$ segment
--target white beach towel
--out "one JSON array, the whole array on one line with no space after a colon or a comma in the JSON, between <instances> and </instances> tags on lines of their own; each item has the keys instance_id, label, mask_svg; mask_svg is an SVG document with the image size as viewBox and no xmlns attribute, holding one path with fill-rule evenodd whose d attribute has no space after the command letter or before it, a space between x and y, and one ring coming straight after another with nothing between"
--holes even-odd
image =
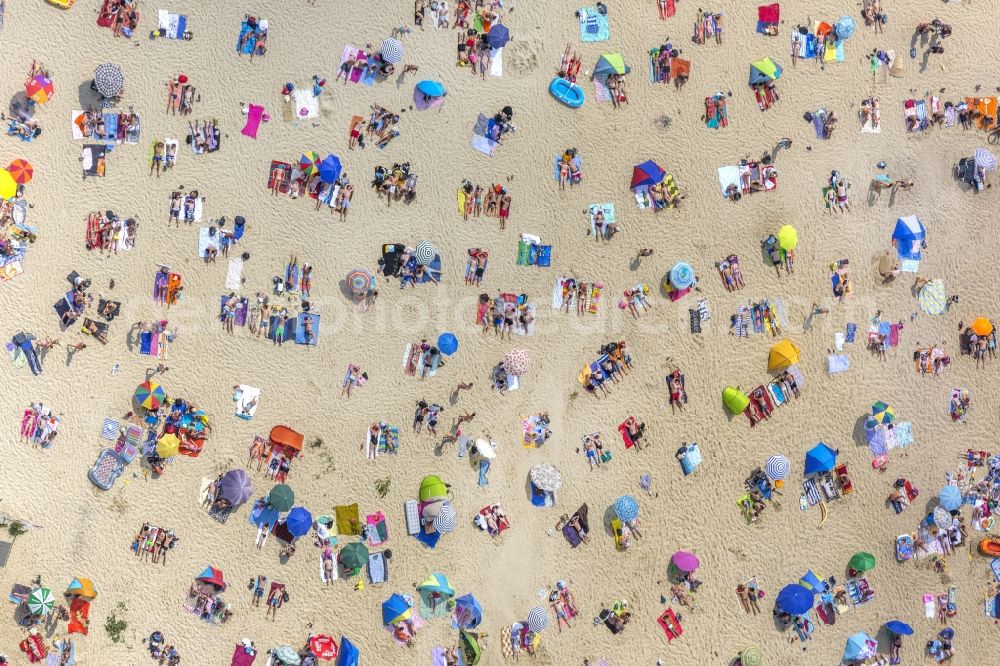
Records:
<instances>
[{"instance_id":1,"label":"white beach towel","mask_svg":"<svg viewBox=\"0 0 1000 666\"><path fill-rule=\"evenodd\" d=\"M718 176L722 194L726 197L726 190L730 185L734 185L738 188L741 186L740 179L739 167L735 165L731 165L718 168Z\"/></svg>"},{"instance_id":2,"label":"white beach towel","mask_svg":"<svg viewBox=\"0 0 1000 666\"><path fill-rule=\"evenodd\" d=\"M292 94L294 120L300 120L318 118L320 114L319 109L319 97L314 96L311 90L301 89L295 89Z\"/></svg>"},{"instance_id":3,"label":"white beach towel","mask_svg":"<svg viewBox=\"0 0 1000 666\"><path fill-rule=\"evenodd\" d=\"M240 289L242 282L243 263L242 259L237 258L229 260L225 285L228 290L236 290Z\"/></svg>"},{"instance_id":4,"label":"white beach towel","mask_svg":"<svg viewBox=\"0 0 1000 666\"><path fill-rule=\"evenodd\" d=\"M502 56L503 52L503 48L491 49L490 76L495 77L502 77L503 69Z\"/></svg>"},{"instance_id":5,"label":"white beach towel","mask_svg":"<svg viewBox=\"0 0 1000 666\"><path fill-rule=\"evenodd\" d=\"M217 233L213 236L209 234L209 227L199 227L198 248L198 254L200 258L206 258L209 249L219 250L219 234Z\"/></svg>"},{"instance_id":6,"label":"white beach towel","mask_svg":"<svg viewBox=\"0 0 1000 666\"><path fill-rule=\"evenodd\" d=\"M828 373L833 374L843 372L849 369L850 365L850 360L848 356L844 355L828 355Z\"/></svg>"},{"instance_id":7,"label":"white beach towel","mask_svg":"<svg viewBox=\"0 0 1000 666\"><path fill-rule=\"evenodd\" d=\"M252 419L258 407L260 392L261 389L247 385L239 385L238 389L241 393L240 399L236 401L236 405L235 414L239 417L248 420Z\"/></svg>"},{"instance_id":8,"label":"white beach towel","mask_svg":"<svg viewBox=\"0 0 1000 666\"><path fill-rule=\"evenodd\" d=\"M476 150L491 157L496 150L498 143L480 135L473 135L470 141L470 145Z\"/></svg>"}]
</instances>

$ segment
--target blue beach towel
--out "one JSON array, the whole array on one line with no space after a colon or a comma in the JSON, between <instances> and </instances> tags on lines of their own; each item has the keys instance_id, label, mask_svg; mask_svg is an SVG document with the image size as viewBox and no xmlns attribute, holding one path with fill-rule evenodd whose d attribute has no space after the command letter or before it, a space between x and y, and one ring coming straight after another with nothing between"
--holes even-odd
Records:
<instances>
[{"instance_id":1,"label":"blue beach towel","mask_svg":"<svg viewBox=\"0 0 1000 666\"><path fill-rule=\"evenodd\" d=\"M848 323L846 329L845 341L849 343L855 342L856 335L857 331L857 325L854 323Z\"/></svg>"},{"instance_id":2,"label":"blue beach towel","mask_svg":"<svg viewBox=\"0 0 1000 666\"><path fill-rule=\"evenodd\" d=\"M490 467L490 461L484 458L480 461L479 470L479 478L478 485L481 487L488 485L489 482L487 477Z\"/></svg>"},{"instance_id":3,"label":"blue beach towel","mask_svg":"<svg viewBox=\"0 0 1000 666\"><path fill-rule=\"evenodd\" d=\"M417 540L429 548L434 549L442 535L436 531L428 535L422 528L416 535Z\"/></svg>"},{"instance_id":4,"label":"blue beach towel","mask_svg":"<svg viewBox=\"0 0 1000 666\"><path fill-rule=\"evenodd\" d=\"M285 342L296 339L297 320L295 318L291 318L286 321L283 342ZM274 341L278 323L280 318L275 315L270 318L270 323L267 335L267 339Z\"/></svg>"},{"instance_id":5,"label":"blue beach towel","mask_svg":"<svg viewBox=\"0 0 1000 666\"><path fill-rule=\"evenodd\" d=\"M294 331L295 340L296 344L302 344L317 345L320 333L320 317L318 314L306 313L299 313L297 320L297 324ZM313 327L313 339L310 343L306 339L306 335L304 323L306 317L312 318Z\"/></svg>"},{"instance_id":6,"label":"blue beach towel","mask_svg":"<svg viewBox=\"0 0 1000 666\"><path fill-rule=\"evenodd\" d=\"M103 120L105 127L105 134L99 140L113 143L117 141L118 131L118 113L103 113Z\"/></svg>"},{"instance_id":7,"label":"blue beach towel","mask_svg":"<svg viewBox=\"0 0 1000 666\"><path fill-rule=\"evenodd\" d=\"M241 23L241 27L236 46L236 52L245 55L249 55L253 53L256 45L256 31L249 26L246 20ZM241 43L246 35L250 35L243 44L242 50L240 47Z\"/></svg>"},{"instance_id":8,"label":"blue beach towel","mask_svg":"<svg viewBox=\"0 0 1000 666\"><path fill-rule=\"evenodd\" d=\"M581 8L578 10L581 17L585 17L585 19L580 21L580 40L584 42L593 42L606 41L610 39L610 30L607 16L600 14L596 7L591 7Z\"/></svg>"},{"instance_id":9,"label":"blue beach towel","mask_svg":"<svg viewBox=\"0 0 1000 666\"><path fill-rule=\"evenodd\" d=\"M147 355L151 355L151 348L152 336L151 332L142 332L140 335L140 354Z\"/></svg>"},{"instance_id":10,"label":"blue beach towel","mask_svg":"<svg viewBox=\"0 0 1000 666\"><path fill-rule=\"evenodd\" d=\"M541 246L537 246L537 256L536 265L540 267L549 267L551 264L552 245L543 245Z\"/></svg>"}]
</instances>

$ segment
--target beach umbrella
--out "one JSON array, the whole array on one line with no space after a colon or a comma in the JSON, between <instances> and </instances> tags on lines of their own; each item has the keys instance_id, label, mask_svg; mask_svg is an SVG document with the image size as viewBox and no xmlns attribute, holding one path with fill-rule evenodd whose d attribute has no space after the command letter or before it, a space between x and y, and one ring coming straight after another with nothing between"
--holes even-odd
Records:
<instances>
[{"instance_id":1,"label":"beach umbrella","mask_svg":"<svg viewBox=\"0 0 1000 666\"><path fill-rule=\"evenodd\" d=\"M273 506L265 502L261 502L255 505L250 514L250 521L260 529L266 525L270 528L278 521L280 514Z\"/></svg>"},{"instance_id":2,"label":"beach umbrella","mask_svg":"<svg viewBox=\"0 0 1000 666\"><path fill-rule=\"evenodd\" d=\"M447 534L453 532L456 526L457 520L457 515L453 507L450 502L444 501L441 505L439 513L433 518L433 526L440 534Z\"/></svg>"},{"instance_id":3,"label":"beach umbrella","mask_svg":"<svg viewBox=\"0 0 1000 666\"><path fill-rule=\"evenodd\" d=\"M764 469L766 476L772 480L781 480L786 478L790 472L791 463L788 458L779 454L770 456L765 463Z\"/></svg>"},{"instance_id":4,"label":"beach umbrella","mask_svg":"<svg viewBox=\"0 0 1000 666\"><path fill-rule=\"evenodd\" d=\"M27 606L30 612L34 615L44 615L51 611L55 602L55 597L49 588L37 587L30 592L27 598Z\"/></svg>"},{"instance_id":5,"label":"beach umbrella","mask_svg":"<svg viewBox=\"0 0 1000 666\"><path fill-rule=\"evenodd\" d=\"M403 596L395 592L389 599L382 603L381 611L383 624L388 625L408 619L412 613L412 608Z\"/></svg>"},{"instance_id":6,"label":"beach umbrella","mask_svg":"<svg viewBox=\"0 0 1000 666\"><path fill-rule=\"evenodd\" d=\"M845 40L852 36L855 30L856 25L853 17L845 15L838 20L834 26L836 34L837 40Z\"/></svg>"},{"instance_id":7,"label":"beach umbrella","mask_svg":"<svg viewBox=\"0 0 1000 666\"><path fill-rule=\"evenodd\" d=\"M768 371L772 372L786 368L791 365L798 363L801 350L796 344L784 338L770 348L768 363Z\"/></svg>"},{"instance_id":8,"label":"beach umbrella","mask_svg":"<svg viewBox=\"0 0 1000 666\"><path fill-rule=\"evenodd\" d=\"M885 424L891 423L895 418L894 408L882 401L879 401L872 405L872 418L876 423Z\"/></svg>"},{"instance_id":9,"label":"beach umbrella","mask_svg":"<svg viewBox=\"0 0 1000 666\"><path fill-rule=\"evenodd\" d=\"M870 571L875 568L876 562L875 556L867 552L862 551L854 554L849 562L849 567L854 570L860 573L864 573Z\"/></svg>"},{"instance_id":10,"label":"beach umbrella","mask_svg":"<svg viewBox=\"0 0 1000 666\"><path fill-rule=\"evenodd\" d=\"M318 168L321 182L328 183L334 183L339 177L342 171L341 162L337 156L330 154L320 163Z\"/></svg>"},{"instance_id":11,"label":"beach umbrella","mask_svg":"<svg viewBox=\"0 0 1000 666\"><path fill-rule=\"evenodd\" d=\"M527 619L527 624L530 631L539 632L544 630L549 625L549 617L547 611L538 605L529 611Z\"/></svg>"},{"instance_id":12,"label":"beach umbrella","mask_svg":"<svg viewBox=\"0 0 1000 666\"><path fill-rule=\"evenodd\" d=\"M268 496L268 504L276 510L280 512L287 511L292 508L294 500L294 493L290 486L286 484L278 484L273 487Z\"/></svg>"},{"instance_id":13,"label":"beach umbrella","mask_svg":"<svg viewBox=\"0 0 1000 666\"><path fill-rule=\"evenodd\" d=\"M455 599L455 609L453 613L453 620L459 627L467 629L473 629L479 625L482 619L482 608L480 602L471 594L466 594Z\"/></svg>"},{"instance_id":14,"label":"beach umbrella","mask_svg":"<svg viewBox=\"0 0 1000 666\"><path fill-rule=\"evenodd\" d=\"M670 284L678 290L682 290L691 286L694 282L695 277L694 272L691 266L684 262L677 262L671 269L669 275Z\"/></svg>"},{"instance_id":15,"label":"beach umbrella","mask_svg":"<svg viewBox=\"0 0 1000 666\"><path fill-rule=\"evenodd\" d=\"M225 473L219 483L219 496L228 501L234 506L240 505L246 502L253 494L253 486L249 475L243 469L234 469Z\"/></svg>"},{"instance_id":16,"label":"beach umbrella","mask_svg":"<svg viewBox=\"0 0 1000 666\"><path fill-rule=\"evenodd\" d=\"M156 447L156 455L161 458L170 458L178 454L180 445L180 440L174 433L166 433L157 440Z\"/></svg>"},{"instance_id":17,"label":"beach umbrella","mask_svg":"<svg viewBox=\"0 0 1000 666\"><path fill-rule=\"evenodd\" d=\"M139 385L134 392L134 397L140 407L150 410L157 410L166 398L166 392L157 382L147 381Z\"/></svg>"},{"instance_id":18,"label":"beach umbrella","mask_svg":"<svg viewBox=\"0 0 1000 666\"><path fill-rule=\"evenodd\" d=\"M876 655L877 642L864 632L858 632L848 638L843 658L844 661L853 661L866 659Z\"/></svg>"},{"instance_id":19,"label":"beach umbrella","mask_svg":"<svg viewBox=\"0 0 1000 666\"><path fill-rule=\"evenodd\" d=\"M503 362L505 368L508 374L518 376L525 374L529 367L529 356L527 350L521 349L513 349L505 354Z\"/></svg>"},{"instance_id":20,"label":"beach umbrella","mask_svg":"<svg viewBox=\"0 0 1000 666\"><path fill-rule=\"evenodd\" d=\"M7 169L16 183L23 185L29 183L33 176L33 167L27 160L21 159L16 159L10 163Z\"/></svg>"},{"instance_id":21,"label":"beach umbrella","mask_svg":"<svg viewBox=\"0 0 1000 666\"><path fill-rule=\"evenodd\" d=\"M890 633L902 636L912 635L914 631L912 627L906 623L898 620L891 620L885 623L885 627Z\"/></svg>"},{"instance_id":22,"label":"beach umbrella","mask_svg":"<svg viewBox=\"0 0 1000 666\"><path fill-rule=\"evenodd\" d=\"M630 495L626 495L618 498L614 504L614 511L618 518L626 523L634 520L638 517L639 507L635 498Z\"/></svg>"},{"instance_id":23,"label":"beach umbrella","mask_svg":"<svg viewBox=\"0 0 1000 666\"><path fill-rule=\"evenodd\" d=\"M971 327L973 331L979 336L989 336L993 331L993 325L991 321L983 317L978 317L972 322Z\"/></svg>"},{"instance_id":24,"label":"beach umbrella","mask_svg":"<svg viewBox=\"0 0 1000 666\"><path fill-rule=\"evenodd\" d=\"M605 53L601 54L595 66L593 74L601 76L615 74L622 75L630 73L630 68L624 60L623 56L619 53Z\"/></svg>"},{"instance_id":25,"label":"beach umbrella","mask_svg":"<svg viewBox=\"0 0 1000 666\"><path fill-rule=\"evenodd\" d=\"M438 336L437 345L438 349L444 354L449 356L455 353L458 349L458 341L456 336L450 332L445 332Z\"/></svg>"},{"instance_id":26,"label":"beach umbrella","mask_svg":"<svg viewBox=\"0 0 1000 666\"><path fill-rule=\"evenodd\" d=\"M306 177L310 176L318 169L322 159L316 151L306 151L300 158L298 165L299 168Z\"/></svg>"},{"instance_id":27,"label":"beach umbrella","mask_svg":"<svg viewBox=\"0 0 1000 666\"><path fill-rule=\"evenodd\" d=\"M993 170L997 168L997 159L990 151L984 148L978 148L974 154L974 161L977 166L986 170Z\"/></svg>"},{"instance_id":28,"label":"beach umbrella","mask_svg":"<svg viewBox=\"0 0 1000 666\"><path fill-rule=\"evenodd\" d=\"M697 556L687 551L676 551L671 558L671 565L681 572L691 573L698 569L700 562Z\"/></svg>"},{"instance_id":29,"label":"beach umbrella","mask_svg":"<svg viewBox=\"0 0 1000 666\"><path fill-rule=\"evenodd\" d=\"M635 166L634 165L630 188L633 188L658 184L662 181L666 174L665 170L653 161L649 160Z\"/></svg>"},{"instance_id":30,"label":"beach umbrella","mask_svg":"<svg viewBox=\"0 0 1000 666\"><path fill-rule=\"evenodd\" d=\"M837 452L824 443L820 442L806 453L805 468L805 475L823 472L833 469L836 463Z\"/></svg>"},{"instance_id":31,"label":"beach umbrella","mask_svg":"<svg viewBox=\"0 0 1000 666\"><path fill-rule=\"evenodd\" d=\"M303 662L295 649L287 645L283 645L277 647L272 650L272 656L286 666L299 666Z\"/></svg>"},{"instance_id":32,"label":"beach umbrella","mask_svg":"<svg viewBox=\"0 0 1000 666\"><path fill-rule=\"evenodd\" d=\"M750 646L741 651L740 656L740 662L741 666L762 666L763 662L763 655L761 649L756 646Z\"/></svg>"},{"instance_id":33,"label":"beach umbrella","mask_svg":"<svg viewBox=\"0 0 1000 666\"><path fill-rule=\"evenodd\" d=\"M475 442L475 451L484 458L491 459L496 458L496 449L492 443L483 439L477 439Z\"/></svg>"},{"instance_id":34,"label":"beach umbrella","mask_svg":"<svg viewBox=\"0 0 1000 666\"><path fill-rule=\"evenodd\" d=\"M798 242L797 230L792 225L784 225L779 230L777 234L778 245L780 249L787 251L794 250Z\"/></svg>"},{"instance_id":35,"label":"beach umbrella","mask_svg":"<svg viewBox=\"0 0 1000 666\"><path fill-rule=\"evenodd\" d=\"M460 630L460 639L463 648L463 652L467 660L468 666L475 666L480 663L482 649L478 641L478 637L464 630Z\"/></svg>"},{"instance_id":36,"label":"beach umbrella","mask_svg":"<svg viewBox=\"0 0 1000 666\"><path fill-rule=\"evenodd\" d=\"M502 48L509 41L510 37L508 28L502 24L493 24L487 34L487 41L490 47L496 49Z\"/></svg>"},{"instance_id":37,"label":"beach umbrella","mask_svg":"<svg viewBox=\"0 0 1000 666\"><path fill-rule=\"evenodd\" d=\"M782 69L770 58L765 58L751 63L748 84L753 85L761 84L771 82L779 79L782 73Z\"/></svg>"},{"instance_id":38,"label":"beach umbrella","mask_svg":"<svg viewBox=\"0 0 1000 666\"><path fill-rule=\"evenodd\" d=\"M950 529L954 521L952 516L949 511L942 506L936 506L932 513L932 520L936 526L942 529Z\"/></svg>"},{"instance_id":39,"label":"beach umbrella","mask_svg":"<svg viewBox=\"0 0 1000 666\"><path fill-rule=\"evenodd\" d=\"M285 520L286 529L295 537L299 537L308 533L312 526L313 520L311 513L303 507L299 506L291 509Z\"/></svg>"},{"instance_id":40,"label":"beach umbrella","mask_svg":"<svg viewBox=\"0 0 1000 666\"><path fill-rule=\"evenodd\" d=\"M13 175L7 169L0 169L0 199L11 199L17 194L17 184Z\"/></svg>"},{"instance_id":41,"label":"beach umbrella","mask_svg":"<svg viewBox=\"0 0 1000 666\"><path fill-rule=\"evenodd\" d=\"M48 77L41 75L36 75L27 82L25 88L26 96L32 101L36 103L41 104L48 102L54 94L54 86L52 82Z\"/></svg>"},{"instance_id":42,"label":"beach umbrella","mask_svg":"<svg viewBox=\"0 0 1000 666\"><path fill-rule=\"evenodd\" d=\"M327 661L332 661L337 658L339 650L336 640L330 636L321 634L313 636L309 640L309 648L313 655L319 659Z\"/></svg>"},{"instance_id":43,"label":"beach umbrella","mask_svg":"<svg viewBox=\"0 0 1000 666\"><path fill-rule=\"evenodd\" d=\"M440 82L432 80L422 80L416 84L416 90L429 97L440 97L445 95L446 91L445 87Z\"/></svg>"},{"instance_id":44,"label":"beach umbrella","mask_svg":"<svg viewBox=\"0 0 1000 666\"><path fill-rule=\"evenodd\" d=\"M538 463L531 467L529 471L529 477L531 481L538 489L548 492L553 492L557 490L561 487L562 483L561 473L550 463Z\"/></svg>"},{"instance_id":45,"label":"beach umbrella","mask_svg":"<svg viewBox=\"0 0 1000 666\"><path fill-rule=\"evenodd\" d=\"M946 300L945 285L943 279L938 278L930 281L923 286L918 294L918 304L921 310L928 314L939 315L944 313L947 309Z\"/></svg>"},{"instance_id":46,"label":"beach umbrella","mask_svg":"<svg viewBox=\"0 0 1000 666\"><path fill-rule=\"evenodd\" d=\"M404 48L402 43L398 40L394 38L387 38L382 41L379 48L379 51L383 61L389 64L396 64L402 61L404 53Z\"/></svg>"},{"instance_id":47,"label":"beach umbrella","mask_svg":"<svg viewBox=\"0 0 1000 666\"><path fill-rule=\"evenodd\" d=\"M366 293L371 287L373 280L372 274L363 268L355 268L346 275L345 281L349 291L353 294L358 295Z\"/></svg>"},{"instance_id":48,"label":"beach umbrella","mask_svg":"<svg viewBox=\"0 0 1000 666\"><path fill-rule=\"evenodd\" d=\"M455 591L451 586L446 576L442 573L432 573L421 583L415 589L422 591L436 592L446 596L454 596Z\"/></svg>"},{"instance_id":49,"label":"beach umbrella","mask_svg":"<svg viewBox=\"0 0 1000 666\"><path fill-rule=\"evenodd\" d=\"M124 77L119 67L110 63L106 63L98 66L94 72L94 85L98 93L107 98L111 98L119 96L124 89Z\"/></svg>"},{"instance_id":50,"label":"beach umbrella","mask_svg":"<svg viewBox=\"0 0 1000 666\"><path fill-rule=\"evenodd\" d=\"M367 563L369 558L369 551L363 542L350 542L340 552L338 558L342 565L348 569L359 569Z\"/></svg>"},{"instance_id":51,"label":"beach umbrella","mask_svg":"<svg viewBox=\"0 0 1000 666\"><path fill-rule=\"evenodd\" d=\"M447 486L439 476L434 475L430 475L423 478L420 485L419 494L419 498L421 502L426 502L438 499L443 499L447 498L448 489Z\"/></svg>"},{"instance_id":52,"label":"beach umbrella","mask_svg":"<svg viewBox=\"0 0 1000 666\"><path fill-rule=\"evenodd\" d=\"M96 597L96 590L92 581L88 578L74 578L66 590L66 595L76 596L90 601Z\"/></svg>"},{"instance_id":53,"label":"beach umbrella","mask_svg":"<svg viewBox=\"0 0 1000 666\"><path fill-rule=\"evenodd\" d=\"M359 660L359 650L346 636L342 636L340 646L340 654L337 661L336 666L358 666Z\"/></svg>"},{"instance_id":54,"label":"beach umbrella","mask_svg":"<svg viewBox=\"0 0 1000 666\"><path fill-rule=\"evenodd\" d=\"M797 583L793 583L785 586L777 595L775 603L779 609L792 615L800 615L805 613L812 608L814 600L813 593L805 587Z\"/></svg>"},{"instance_id":55,"label":"beach umbrella","mask_svg":"<svg viewBox=\"0 0 1000 666\"><path fill-rule=\"evenodd\" d=\"M735 415L743 412L749 405L749 397L738 388L730 386L725 388L722 395L723 401L730 412Z\"/></svg>"},{"instance_id":56,"label":"beach umbrella","mask_svg":"<svg viewBox=\"0 0 1000 666\"><path fill-rule=\"evenodd\" d=\"M223 577L221 570L211 566L207 566L196 578L197 581L207 583L212 585L220 592L224 592L227 587Z\"/></svg>"},{"instance_id":57,"label":"beach umbrella","mask_svg":"<svg viewBox=\"0 0 1000 666\"><path fill-rule=\"evenodd\" d=\"M414 257L418 264L426 266L432 262L437 254L437 251L429 241L423 240L418 243L414 252Z\"/></svg>"},{"instance_id":58,"label":"beach umbrella","mask_svg":"<svg viewBox=\"0 0 1000 666\"><path fill-rule=\"evenodd\" d=\"M924 225L915 215L898 218L896 225L892 234L892 238L896 246L897 253L900 258L917 260L921 258L922 241L926 238L926 231Z\"/></svg>"},{"instance_id":59,"label":"beach umbrella","mask_svg":"<svg viewBox=\"0 0 1000 666\"><path fill-rule=\"evenodd\" d=\"M947 485L940 490L938 497L940 505L949 512L958 509L963 503L962 493L957 486Z\"/></svg>"}]
</instances>

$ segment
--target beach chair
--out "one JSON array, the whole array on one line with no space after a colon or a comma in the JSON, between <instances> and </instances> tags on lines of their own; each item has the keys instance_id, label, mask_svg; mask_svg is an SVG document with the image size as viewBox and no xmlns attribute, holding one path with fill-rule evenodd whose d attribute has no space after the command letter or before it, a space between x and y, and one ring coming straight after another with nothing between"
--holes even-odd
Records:
<instances>
[{"instance_id":1,"label":"beach chair","mask_svg":"<svg viewBox=\"0 0 1000 666\"><path fill-rule=\"evenodd\" d=\"M853 490L853 484L848 475L848 472L846 464L842 463L835 467L835 472L837 475L837 480L840 484L843 495L850 494Z\"/></svg>"}]
</instances>

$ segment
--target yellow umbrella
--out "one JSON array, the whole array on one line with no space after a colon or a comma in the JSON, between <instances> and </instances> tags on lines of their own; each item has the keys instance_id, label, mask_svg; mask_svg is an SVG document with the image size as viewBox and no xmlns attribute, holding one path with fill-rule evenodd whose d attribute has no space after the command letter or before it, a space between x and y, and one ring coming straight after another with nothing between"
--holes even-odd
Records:
<instances>
[{"instance_id":1,"label":"yellow umbrella","mask_svg":"<svg viewBox=\"0 0 1000 666\"><path fill-rule=\"evenodd\" d=\"M799 362L799 356L801 349L786 338L773 345L769 353L768 370L773 371L784 369L791 365Z\"/></svg>"},{"instance_id":2,"label":"yellow umbrella","mask_svg":"<svg viewBox=\"0 0 1000 666\"><path fill-rule=\"evenodd\" d=\"M971 327L974 332L979 336L989 336L993 331L993 325L987 318L979 317L972 322Z\"/></svg>"},{"instance_id":3,"label":"yellow umbrella","mask_svg":"<svg viewBox=\"0 0 1000 666\"><path fill-rule=\"evenodd\" d=\"M171 432L164 435L157 440L157 445L156 449L157 455L161 458L169 458L178 454L180 442L179 438Z\"/></svg>"},{"instance_id":4,"label":"yellow umbrella","mask_svg":"<svg viewBox=\"0 0 1000 666\"><path fill-rule=\"evenodd\" d=\"M778 244L781 249L787 251L794 250L797 245L798 240L796 228L790 225L785 225L780 228L777 234Z\"/></svg>"},{"instance_id":5,"label":"yellow umbrella","mask_svg":"<svg viewBox=\"0 0 1000 666\"><path fill-rule=\"evenodd\" d=\"M17 184L11 173L6 169L0 169L0 198L5 199L11 199L16 195L17 189Z\"/></svg>"}]
</instances>

